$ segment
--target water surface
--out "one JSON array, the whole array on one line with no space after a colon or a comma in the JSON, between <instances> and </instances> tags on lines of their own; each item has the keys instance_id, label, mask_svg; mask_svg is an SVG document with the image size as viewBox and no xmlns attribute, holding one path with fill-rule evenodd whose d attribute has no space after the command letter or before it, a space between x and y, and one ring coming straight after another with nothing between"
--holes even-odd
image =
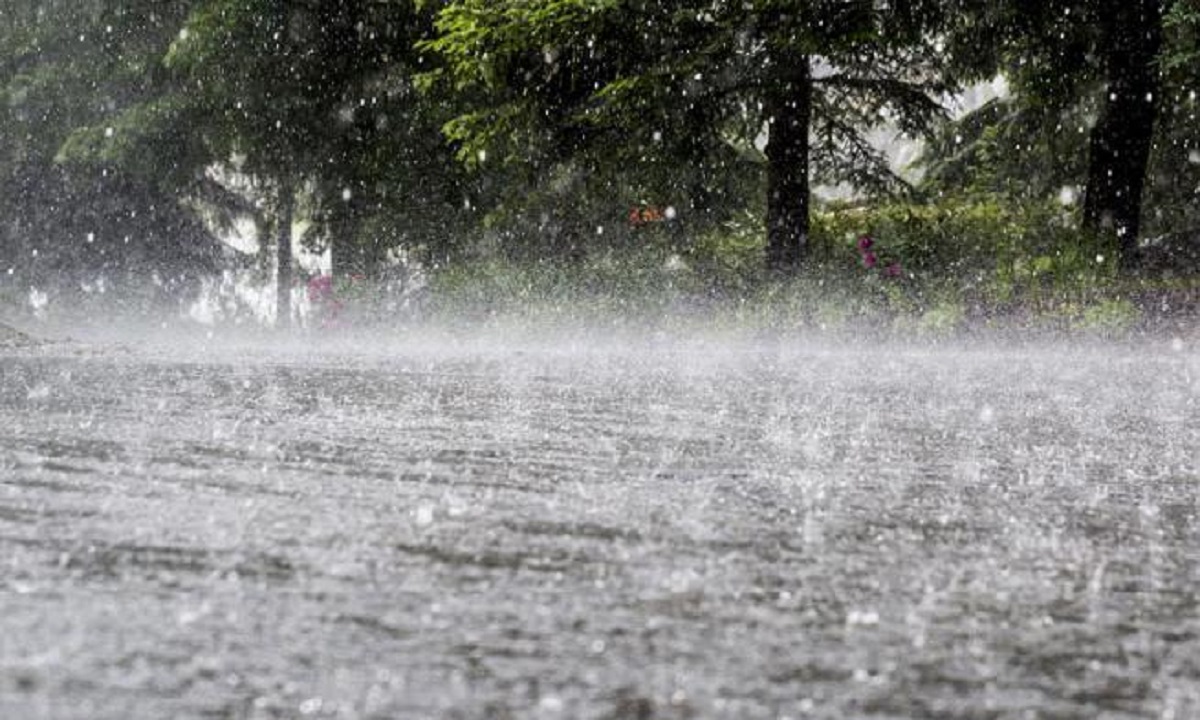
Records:
<instances>
[{"instance_id":1,"label":"water surface","mask_svg":"<svg viewBox=\"0 0 1200 720\"><path fill-rule=\"evenodd\" d=\"M646 342L623 348L442 346L296 354L255 350L48 347L0 350L0 718L1178 718L1200 717L1200 363L1194 349L1152 341L1136 347L884 348Z\"/></svg>"}]
</instances>

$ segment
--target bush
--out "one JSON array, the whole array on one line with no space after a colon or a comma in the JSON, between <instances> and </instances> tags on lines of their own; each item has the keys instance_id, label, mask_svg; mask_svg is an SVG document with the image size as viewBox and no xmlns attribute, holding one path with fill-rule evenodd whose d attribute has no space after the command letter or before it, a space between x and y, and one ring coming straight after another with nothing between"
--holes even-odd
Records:
<instances>
[{"instance_id":1,"label":"bush","mask_svg":"<svg viewBox=\"0 0 1200 720\"><path fill-rule=\"evenodd\" d=\"M837 206L815 215L813 226L813 253L829 262L848 266L863 263L855 243L865 234L873 239L881 264L894 262L922 292L935 288L937 295L958 294L967 305L999 309L1085 292L1116 277L1115 250L1079 230L1068 212L1054 203L1018 203L997 198L943 201L926 205ZM917 307L926 308L929 302L918 302Z\"/></svg>"},{"instance_id":2,"label":"bush","mask_svg":"<svg viewBox=\"0 0 1200 720\"><path fill-rule=\"evenodd\" d=\"M931 338L976 326L1033 327L1122 334L1141 321L1136 307L1127 300L1131 282L1117 276L1113 251L1078 230L1067 212L1054 203L1018 203L988 198L931 204L833 205L813 214L809 260L795 278L772 277L764 268L764 229L760 218L746 213L694 237L682 237L679 227L642 235L620 247L604 246L574 260L554 259L537 262L493 256L451 265L431 274L426 306L433 317L483 319L515 315L539 321L626 323L655 326L698 320L708 325L754 332L805 328L854 333L865 331Z\"/></svg>"},{"instance_id":3,"label":"bush","mask_svg":"<svg viewBox=\"0 0 1200 720\"><path fill-rule=\"evenodd\" d=\"M1127 299L1105 299L1083 309L1081 318L1076 321L1076 328L1104 336L1123 335L1131 330L1140 318L1140 313L1137 307Z\"/></svg>"}]
</instances>

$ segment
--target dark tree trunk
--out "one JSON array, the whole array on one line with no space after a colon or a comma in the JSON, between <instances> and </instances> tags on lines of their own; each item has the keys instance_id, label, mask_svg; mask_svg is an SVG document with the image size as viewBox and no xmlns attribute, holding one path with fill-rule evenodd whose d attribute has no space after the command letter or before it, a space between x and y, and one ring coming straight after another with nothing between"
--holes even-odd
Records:
<instances>
[{"instance_id":1,"label":"dark tree trunk","mask_svg":"<svg viewBox=\"0 0 1200 720\"><path fill-rule=\"evenodd\" d=\"M1128 269L1136 265L1143 190L1153 137L1160 84L1157 62L1163 39L1161 0L1106 0L1101 11L1104 28L1101 48L1108 82L1105 101L1098 120L1090 135L1089 167L1082 220L1086 229L1115 240L1120 267Z\"/></svg>"},{"instance_id":2,"label":"dark tree trunk","mask_svg":"<svg viewBox=\"0 0 1200 720\"><path fill-rule=\"evenodd\" d=\"M342 277L347 277L366 272L366 262L362 248L358 242L356 223L351 220L349 208L342 208L337 211L338 215L331 224L330 229L332 237L330 246L331 250L331 274Z\"/></svg>"},{"instance_id":3,"label":"dark tree trunk","mask_svg":"<svg viewBox=\"0 0 1200 720\"><path fill-rule=\"evenodd\" d=\"M783 61L772 86L766 89L766 108L769 120L769 135L765 152L767 160L767 263L770 270L783 273L794 273L799 267L806 249L809 230L809 128L812 109L813 84L809 59L806 55Z\"/></svg>"},{"instance_id":4,"label":"dark tree trunk","mask_svg":"<svg viewBox=\"0 0 1200 720\"><path fill-rule=\"evenodd\" d=\"M291 301L291 293L293 282L292 229L294 213L294 189L290 181L284 181L280 188L276 254L277 274L276 283L277 304L276 327L285 328L290 326L292 314Z\"/></svg>"},{"instance_id":5,"label":"dark tree trunk","mask_svg":"<svg viewBox=\"0 0 1200 720\"><path fill-rule=\"evenodd\" d=\"M335 276L346 278L355 276L376 277L385 261L386 249L377 237L363 236L364 218L368 216L377 201L365 195L365 183L357 180L346 180L347 186L352 188L352 194L333 201L335 205L329 210L328 220L331 239L331 273Z\"/></svg>"}]
</instances>

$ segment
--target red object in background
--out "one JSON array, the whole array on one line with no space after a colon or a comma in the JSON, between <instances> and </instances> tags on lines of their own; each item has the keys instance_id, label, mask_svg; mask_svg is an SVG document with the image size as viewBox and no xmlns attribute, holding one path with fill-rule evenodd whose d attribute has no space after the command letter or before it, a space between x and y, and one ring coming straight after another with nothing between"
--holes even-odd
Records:
<instances>
[{"instance_id":1,"label":"red object in background","mask_svg":"<svg viewBox=\"0 0 1200 720\"><path fill-rule=\"evenodd\" d=\"M311 278L307 284L307 297L310 302L320 302L333 297L333 280L331 275L319 275Z\"/></svg>"},{"instance_id":2,"label":"red object in background","mask_svg":"<svg viewBox=\"0 0 1200 720\"><path fill-rule=\"evenodd\" d=\"M326 328L335 326L343 307L342 302L336 297L332 275L318 275L310 279L307 284L307 296L313 310L313 317L319 320L321 327Z\"/></svg>"},{"instance_id":3,"label":"red object in background","mask_svg":"<svg viewBox=\"0 0 1200 720\"><path fill-rule=\"evenodd\" d=\"M868 269L876 269L880 263L878 257L872 249L875 244L874 239L868 235L861 235L858 239L856 244L864 267ZM890 279L900 278L903 273L900 263L895 261L890 261L879 271L882 277Z\"/></svg>"},{"instance_id":4,"label":"red object in background","mask_svg":"<svg viewBox=\"0 0 1200 720\"><path fill-rule=\"evenodd\" d=\"M636 206L631 209L628 217L630 225L635 227L655 222L662 222L665 218L665 212L660 208L656 206L650 206L642 207Z\"/></svg>"}]
</instances>

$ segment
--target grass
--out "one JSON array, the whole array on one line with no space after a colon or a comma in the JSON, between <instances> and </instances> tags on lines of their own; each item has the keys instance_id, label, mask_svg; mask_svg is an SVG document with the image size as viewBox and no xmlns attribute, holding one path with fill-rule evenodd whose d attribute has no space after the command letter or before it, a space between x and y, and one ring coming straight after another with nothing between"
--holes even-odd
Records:
<instances>
[{"instance_id":1,"label":"grass","mask_svg":"<svg viewBox=\"0 0 1200 720\"><path fill-rule=\"evenodd\" d=\"M927 205L832 206L815 213L803 270L789 278L771 276L764 269L760 219L746 214L698 235L685 237L679 226L632 233L618 244L595 246L584 257L513 260L497 250L415 274L399 283L345 281L336 292L344 307L333 327L426 324L456 328L523 326L530 330L712 330L745 334L813 332L849 336L933 339L977 332L1048 333L1124 337L1144 331L1193 332L1200 324L1200 269L1159 276L1119 274L1112 249L1078 231L1067 212L1055 204L1014 205L987 198ZM24 298L12 297L10 308L28 306ZM0 308L4 307L6 286L0 285ZM101 312L94 302L88 304L92 317ZM112 300L121 311L123 296Z\"/></svg>"},{"instance_id":2,"label":"grass","mask_svg":"<svg viewBox=\"0 0 1200 720\"><path fill-rule=\"evenodd\" d=\"M1115 251L1077 231L1062 208L1049 204L1011 208L994 201L926 206L838 207L816 214L806 267L793 278L770 277L762 268L762 228L747 215L687 243L649 241L637 247L603 248L572 262L513 262L494 257L451 266L433 274L420 304L420 315L429 320L480 323L520 321L539 325L624 326L653 329L699 326L752 333L800 331L933 338L980 331L1068 333L1118 337L1174 324L1195 327L1200 301L1200 274L1181 274L1170 279L1122 275L1117 271ZM870 259L860 242L870 236Z\"/></svg>"}]
</instances>

